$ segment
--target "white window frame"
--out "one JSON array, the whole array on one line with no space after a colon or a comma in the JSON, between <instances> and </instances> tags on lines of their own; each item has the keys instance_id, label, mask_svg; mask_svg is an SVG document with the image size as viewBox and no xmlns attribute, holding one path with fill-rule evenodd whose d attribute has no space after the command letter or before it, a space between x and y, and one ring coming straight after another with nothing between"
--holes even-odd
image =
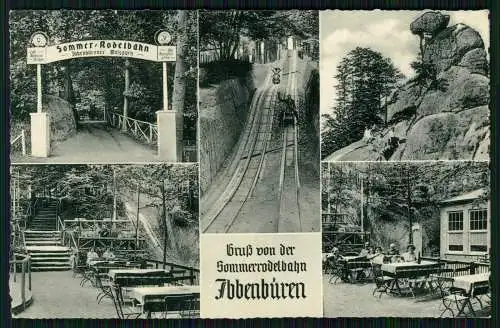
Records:
<instances>
[{"instance_id":1,"label":"white window frame","mask_svg":"<svg viewBox=\"0 0 500 328\"><path fill-rule=\"evenodd\" d=\"M471 239L472 241L471 235L477 233L485 233L488 239L488 229L489 225L488 218L488 209L486 208L472 208L468 210L468 216L469 232L468 230L469 238L469 244L468 246L469 250L469 254L474 255L483 255L488 253L488 249L490 246L487 239L486 247L486 251L472 251L471 246L472 246ZM471 212L476 212L478 211L485 211L486 213L486 229L474 230L471 229Z\"/></svg>"},{"instance_id":2,"label":"white window frame","mask_svg":"<svg viewBox=\"0 0 500 328\"><path fill-rule=\"evenodd\" d=\"M465 225L464 210L451 210L446 212L447 214L446 224L447 230L447 237L446 252L444 253L455 254L463 254L468 253L466 248L465 241ZM460 230L449 230L450 226L450 214L452 213L461 213L462 215L462 229ZM460 234L462 237L462 250L460 251L454 250L450 250L449 245L450 247L450 235L454 235L452 234Z\"/></svg>"}]
</instances>

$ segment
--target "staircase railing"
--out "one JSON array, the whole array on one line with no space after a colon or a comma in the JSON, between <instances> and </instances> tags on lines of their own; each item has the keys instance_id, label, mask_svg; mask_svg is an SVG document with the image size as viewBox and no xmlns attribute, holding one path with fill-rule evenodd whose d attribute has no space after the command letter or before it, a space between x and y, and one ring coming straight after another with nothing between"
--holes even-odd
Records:
<instances>
[{"instance_id":1,"label":"staircase railing","mask_svg":"<svg viewBox=\"0 0 500 328\"><path fill-rule=\"evenodd\" d=\"M120 128L129 133L139 140L144 141L150 144L156 143L158 138L158 129L157 125L147 122L134 119L112 112L108 112L108 117L107 119L110 125L117 128Z\"/></svg>"},{"instance_id":2,"label":"staircase railing","mask_svg":"<svg viewBox=\"0 0 500 328\"><path fill-rule=\"evenodd\" d=\"M65 237L65 233L66 233L65 229L65 225L63 221L61 219L59 215L57 215L56 230L61 233L61 237L64 243Z\"/></svg>"},{"instance_id":3,"label":"staircase railing","mask_svg":"<svg viewBox=\"0 0 500 328\"><path fill-rule=\"evenodd\" d=\"M64 232L64 223L62 220L61 222L60 213L62 213L62 198L57 198L56 211L56 219L55 217L56 223L56 229L57 231L61 231L61 228Z\"/></svg>"},{"instance_id":4,"label":"staircase railing","mask_svg":"<svg viewBox=\"0 0 500 328\"><path fill-rule=\"evenodd\" d=\"M21 145L22 155L25 156L26 154L26 144L25 131L26 130L22 129L20 134L12 140L10 142L11 149L13 149L17 147L17 143L19 143L20 141Z\"/></svg>"},{"instance_id":5,"label":"staircase railing","mask_svg":"<svg viewBox=\"0 0 500 328\"><path fill-rule=\"evenodd\" d=\"M27 250L27 246L26 241L25 232L23 229L21 232L22 236L23 248L23 250Z\"/></svg>"},{"instance_id":6,"label":"staircase railing","mask_svg":"<svg viewBox=\"0 0 500 328\"><path fill-rule=\"evenodd\" d=\"M21 278L19 291L23 308L26 306L27 296L27 292L31 291L32 287L31 266L31 256L24 254L13 253L13 258L9 262L10 269L12 276L13 282L17 284L18 276L18 265L21 265ZM15 288L11 288L11 291L16 289ZM10 294L14 297L15 295Z\"/></svg>"}]
</instances>

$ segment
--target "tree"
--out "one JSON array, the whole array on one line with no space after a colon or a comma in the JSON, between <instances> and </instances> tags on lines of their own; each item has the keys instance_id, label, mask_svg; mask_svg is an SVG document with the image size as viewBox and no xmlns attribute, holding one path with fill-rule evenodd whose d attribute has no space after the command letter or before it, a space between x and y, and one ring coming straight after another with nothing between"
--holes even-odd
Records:
<instances>
[{"instance_id":1,"label":"tree","mask_svg":"<svg viewBox=\"0 0 500 328\"><path fill-rule=\"evenodd\" d=\"M384 58L380 53L368 48L357 47L346 55L337 67L338 72L335 76L337 82L335 86L337 102L333 110L335 115L324 114L325 120L322 135L322 146L323 154L327 155L360 139L365 129L383 125L386 121L386 100L403 76L389 58Z\"/></svg>"},{"instance_id":2,"label":"tree","mask_svg":"<svg viewBox=\"0 0 500 328\"><path fill-rule=\"evenodd\" d=\"M317 39L319 34L317 29L319 28L317 11L300 11L296 10L288 11L242 11L233 10L229 11L201 11L199 19L200 43L201 50L213 49L218 51L218 60L232 60L242 41L242 36L246 37L252 40L259 41L267 40L273 42L278 42L288 36L293 35L303 39Z\"/></svg>"}]
</instances>

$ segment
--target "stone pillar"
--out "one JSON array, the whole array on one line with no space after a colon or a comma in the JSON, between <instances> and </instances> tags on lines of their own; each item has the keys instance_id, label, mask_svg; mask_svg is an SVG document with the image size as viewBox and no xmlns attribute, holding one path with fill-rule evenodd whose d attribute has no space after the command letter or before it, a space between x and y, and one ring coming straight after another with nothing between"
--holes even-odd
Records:
<instances>
[{"instance_id":1,"label":"stone pillar","mask_svg":"<svg viewBox=\"0 0 500 328\"><path fill-rule=\"evenodd\" d=\"M50 116L45 112L41 113L31 113L31 152L32 156L37 157L48 157L50 154Z\"/></svg>"},{"instance_id":2,"label":"stone pillar","mask_svg":"<svg viewBox=\"0 0 500 328\"><path fill-rule=\"evenodd\" d=\"M158 139L157 143L158 145L158 159L163 161L172 162L182 162L183 146L183 134L182 127L183 119L177 111L157 111Z\"/></svg>"}]
</instances>

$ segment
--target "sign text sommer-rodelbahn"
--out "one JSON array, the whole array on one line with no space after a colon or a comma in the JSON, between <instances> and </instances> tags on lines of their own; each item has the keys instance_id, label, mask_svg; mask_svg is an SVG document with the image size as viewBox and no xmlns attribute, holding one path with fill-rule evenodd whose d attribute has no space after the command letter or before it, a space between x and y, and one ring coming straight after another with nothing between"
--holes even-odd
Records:
<instances>
[{"instance_id":1,"label":"sign text sommer-rodelbahn","mask_svg":"<svg viewBox=\"0 0 500 328\"><path fill-rule=\"evenodd\" d=\"M176 52L175 46L158 46L150 44L132 41L120 40L85 40L53 45L42 48L28 48L27 64L44 64L69 59L87 57L126 57L152 61L175 61Z\"/></svg>"}]
</instances>

